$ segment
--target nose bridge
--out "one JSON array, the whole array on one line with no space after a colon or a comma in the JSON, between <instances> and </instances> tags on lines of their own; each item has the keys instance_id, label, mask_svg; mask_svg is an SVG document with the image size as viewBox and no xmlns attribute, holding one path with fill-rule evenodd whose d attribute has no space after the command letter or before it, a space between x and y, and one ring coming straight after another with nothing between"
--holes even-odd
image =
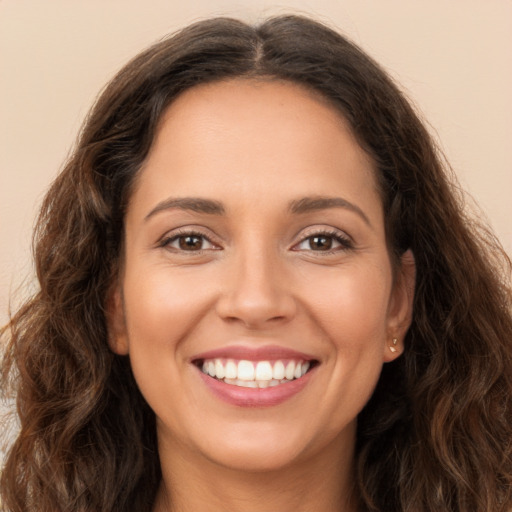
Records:
<instances>
[{"instance_id":1,"label":"nose bridge","mask_svg":"<svg viewBox=\"0 0 512 512\"><path fill-rule=\"evenodd\" d=\"M279 254L279 250L267 242L255 242L252 238L234 249L223 293L219 303L219 312L224 318L237 319L248 326L257 326L271 321L291 319L295 311L295 304L284 266L283 258Z\"/></svg>"}]
</instances>

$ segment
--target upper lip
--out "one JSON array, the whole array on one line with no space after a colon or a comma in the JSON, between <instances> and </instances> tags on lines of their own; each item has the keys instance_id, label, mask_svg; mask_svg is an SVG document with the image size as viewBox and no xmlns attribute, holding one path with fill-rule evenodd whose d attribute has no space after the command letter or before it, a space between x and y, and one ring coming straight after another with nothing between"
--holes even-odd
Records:
<instances>
[{"instance_id":1,"label":"upper lip","mask_svg":"<svg viewBox=\"0 0 512 512\"><path fill-rule=\"evenodd\" d=\"M312 361L317 359L309 354L284 347L276 345L265 345L256 347L240 345L232 345L210 350L196 355L191 358L192 361L221 358L227 359L255 361L276 360L284 359L291 360Z\"/></svg>"}]
</instances>

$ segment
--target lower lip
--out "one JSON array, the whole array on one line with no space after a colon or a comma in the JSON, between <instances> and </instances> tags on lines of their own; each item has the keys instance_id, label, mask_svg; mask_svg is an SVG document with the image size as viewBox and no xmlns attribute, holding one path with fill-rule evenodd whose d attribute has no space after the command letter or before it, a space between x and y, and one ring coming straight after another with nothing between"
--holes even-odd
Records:
<instances>
[{"instance_id":1,"label":"lower lip","mask_svg":"<svg viewBox=\"0 0 512 512\"><path fill-rule=\"evenodd\" d=\"M311 374L316 370L314 368L298 379L282 384L265 388L249 388L228 384L207 375L198 369L200 376L210 391L220 399L232 405L243 407L271 407L282 403L290 399L296 395L307 385L311 378Z\"/></svg>"}]
</instances>

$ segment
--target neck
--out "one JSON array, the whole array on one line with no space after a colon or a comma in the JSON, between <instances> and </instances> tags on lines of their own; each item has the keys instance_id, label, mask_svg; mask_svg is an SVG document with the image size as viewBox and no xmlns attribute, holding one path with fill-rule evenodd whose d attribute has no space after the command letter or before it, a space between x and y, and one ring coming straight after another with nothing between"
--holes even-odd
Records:
<instances>
[{"instance_id":1,"label":"neck","mask_svg":"<svg viewBox=\"0 0 512 512\"><path fill-rule=\"evenodd\" d=\"M227 468L209 460L198 460L189 454L185 457L173 450L172 458L161 445L161 458L163 479L158 494L154 512L196 512L201 509L211 512L260 512L264 511L297 512L356 512L357 506L354 492L353 467L353 447L348 451L340 447L329 445L324 452L277 470L265 471L245 471L238 469Z\"/></svg>"}]
</instances>

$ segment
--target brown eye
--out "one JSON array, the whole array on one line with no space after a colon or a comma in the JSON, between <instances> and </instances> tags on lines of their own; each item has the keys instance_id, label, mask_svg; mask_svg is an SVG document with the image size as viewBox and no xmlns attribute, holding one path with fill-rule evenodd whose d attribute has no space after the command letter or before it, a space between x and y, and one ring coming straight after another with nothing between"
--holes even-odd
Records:
<instances>
[{"instance_id":1,"label":"brown eye","mask_svg":"<svg viewBox=\"0 0 512 512\"><path fill-rule=\"evenodd\" d=\"M305 238L293 248L294 250L316 252L321 252L330 253L335 251L339 251L351 249L353 245L350 239L337 232L332 234L328 232L319 232Z\"/></svg>"},{"instance_id":2,"label":"brown eye","mask_svg":"<svg viewBox=\"0 0 512 512\"><path fill-rule=\"evenodd\" d=\"M309 246L311 250L322 251L330 250L333 245L333 238L330 236L321 235L319 236L314 236L309 238Z\"/></svg>"},{"instance_id":3,"label":"brown eye","mask_svg":"<svg viewBox=\"0 0 512 512\"><path fill-rule=\"evenodd\" d=\"M178 241L179 249L187 251L192 251L201 250L203 247L203 237L194 235L187 235L185 236L181 236L177 239Z\"/></svg>"},{"instance_id":4,"label":"brown eye","mask_svg":"<svg viewBox=\"0 0 512 512\"><path fill-rule=\"evenodd\" d=\"M219 248L211 242L210 243L209 239L204 235L191 232L187 233L179 234L163 240L160 245L167 248L173 249L174 251L197 252L204 250L213 250Z\"/></svg>"}]
</instances>

